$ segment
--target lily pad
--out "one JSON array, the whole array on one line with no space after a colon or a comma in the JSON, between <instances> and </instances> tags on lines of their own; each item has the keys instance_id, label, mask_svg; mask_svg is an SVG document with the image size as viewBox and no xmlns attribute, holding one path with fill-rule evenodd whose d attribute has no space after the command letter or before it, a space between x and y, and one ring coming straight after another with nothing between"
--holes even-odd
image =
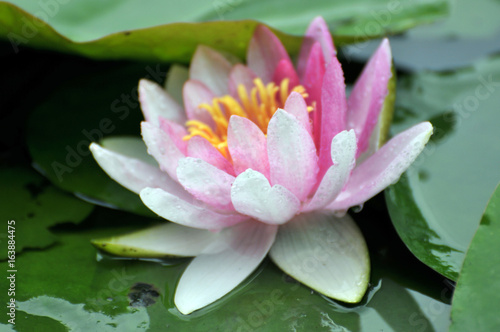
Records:
<instances>
[{"instance_id":1,"label":"lily pad","mask_svg":"<svg viewBox=\"0 0 500 332\"><path fill-rule=\"evenodd\" d=\"M39 169L57 186L91 202L150 216L155 215L147 209L137 195L122 187L106 175L94 160L88 148L92 141L99 141L108 135L132 135L139 136L140 123L143 119L137 96L137 83L140 78L147 77L159 81L166 75L167 66L140 64L104 64L92 64L88 76L71 81L58 89L42 104L34 110L28 122L27 141L32 158ZM98 83L102 88L96 89Z\"/></svg>"},{"instance_id":2,"label":"lily pad","mask_svg":"<svg viewBox=\"0 0 500 332\"><path fill-rule=\"evenodd\" d=\"M467 252L453 299L451 316L452 320L450 332L465 331L495 331L500 329L500 318L498 314L498 306L500 302L500 283L495 282L500 272L500 241L500 186L497 186L487 206L478 229Z\"/></svg>"},{"instance_id":3,"label":"lily pad","mask_svg":"<svg viewBox=\"0 0 500 332\"><path fill-rule=\"evenodd\" d=\"M485 206L493 189L500 179L500 146L498 142L498 125L500 118L498 107L500 100L500 57L494 57L477 63L472 67L446 73L432 72L415 74L400 81L396 103L395 122L392 128L393 132L399 132L415 122L429 120L434 124L435 130L430 142L419 158L398 183L385 192L391 218L398 233L411 251L423 262L447 277L456 280L464 259L467 248L478 226Z\"/></svg>"},{"instance_id":4,"label":"lily pad","mask_svg":"<svg viewBox=\"0 0 500 332\"><path fill-rule=\"evenodd\" d=\"M188 62L198 44L202 43L244 58L245 51L254 29L260 21L289 33L302 34L313 17L321 13L336 33L334 37L338 45L400 32L419 24L428 23L445 16L448 11L447 0L436 1L420 0L405 2L383 0L373 1L366 0L331 2L326 0L309 3L297 0L285 6L279 0L269 1L219 1L209 2L197 0L170 2L156 0L146 6L137 2L128 0L117 1L112 4L95 1L78 2L57 0L44 2L31 0L19 4L20 8L7 2L0 3L0 36L9 41L16 52L23 46L38 47L77 54L99 59L117 59L121 58L146 60ZM296 54L300 46L301 38L275 31L290 52ZM223 19L242 21L216 21L195 24L178 22L195 22Z\"/></svg>"},{"instance_id":5,"label":"lily pad","mask_svg":"<svg viewBox=\"0 0 500 332\"><path fill-rule=\"evenodd\" d=\"M394 331L442 331L448 327L450 287L429 269L417 261L403 248L385 215L375 226L372 219L376 213L367 206L361 219L361 227L367 237L372 257L373 269L370 289L360 305L349 305L327 299L283 274L270 260L266 260L256 272L234 291L219 301L188 316L181 315L173 305L174 291L178 280L187 263L186 259L163 261L149 261L114 259L107 257L96 260L96 252L88 240L130 231L139 221L143 226L150 221L123 212L100 208L80 227L63 227L58 232L62 245L18 257L18 271L22 271L23 277L16 280L16 298L18 305L15 328L21 331L36 325L41 330L72 328L85 330L103 327L104 331L122 331L127 328L156 331L168 328L174 330L260 330L332 331L371 331L375 330ZM68 312L62 312L51 308L72 309ZM0 322L7 324L7 317L1 316ZM137 298L148 299L138 303ZM1 263L0 268L5 269L5 263Z\"/></svg>"},{"instance_id":6,"label":"lily pad","mask_svg":"<svg viewBox=\"0 0 500 332\"><path fill-rule=\"evenodd\" d=\"M78 223L87 217L93 209L93 205L84 202L56 188L40 175L28 168L21 167L0 168L0 182L2 186L0 193L1 202L0 213L5 219L5 225L0 232L0 244L4 247L0 255L1 260L8 259L7 244L9 240L14 240L16 255L27 249L44 249L57 241L57 237L48 229L56 224L68 222Z\"/></svg>"}]
</instances>

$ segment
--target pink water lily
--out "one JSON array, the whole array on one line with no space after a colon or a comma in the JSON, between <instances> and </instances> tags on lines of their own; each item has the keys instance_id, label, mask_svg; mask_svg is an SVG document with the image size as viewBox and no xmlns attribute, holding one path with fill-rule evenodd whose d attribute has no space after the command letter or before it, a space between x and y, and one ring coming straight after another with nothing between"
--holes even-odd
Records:
<instances>
[{"instance_id":1,"label":"pink water lily","mask_svg":"<svg viewBox=\"0 0 500 332\"><path fill-rule=\"evenodd\" d=\"M360 205L396 181L422 151L432 132L430 122L421 123L397 135L379 149L383 130L380 120L384 102L388 102L392 60L389 42L385 39L369 61L347 99L342 69L328 29L322 18L316 18L309 27L295 67L279 39L265 26L257 26L248 48L247 65L231 63L223 54L204 46L197 47L188 73L175 66L170 73L166 89L150 81L142 80L139 86L140 101L146 121L142 123L143 143L133 139L117 138L103 141L101 146L93 143L90 148L99 165L115 180L140 196L145 205L160 216L172 222L124 236L94 241L95 245L114 254L145 257L178 256L195 256L184 272L176 289L175 304L181 313L188 314L221 298L248 277L267 255L286 273L322 294L346 302L359 302L367 289L369 277L369 256L362 234L345 211L350 207Z\"/></svg>"}]
</instances>

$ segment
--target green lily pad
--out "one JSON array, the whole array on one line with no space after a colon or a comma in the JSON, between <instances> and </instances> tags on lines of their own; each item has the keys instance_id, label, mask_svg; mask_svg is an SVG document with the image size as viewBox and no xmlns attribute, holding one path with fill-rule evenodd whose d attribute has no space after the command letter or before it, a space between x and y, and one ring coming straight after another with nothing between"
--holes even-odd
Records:
<instances>
[{"instance_id":1,"label":"green lily pad","mask_svg":"<svg viewBox=\"0 0 500 332\"><path fill-rule=\"evenodd\" d=\"M345 331L418 331L425 327L427 331L442 331L448 327L450 289L448 285L413 258L401 245L388 220L374 225L372 218L374 213L368 205L360 216L362 230L366 234L372 257L373 270L370 289L360 305L349 305L327 299L283 274L270 260L266 260L253 275L227 296L213 304L188 316L181 315L174 306L173 298L176 285L188 261L183 259L165 262L113 259L106 257L96 260L96 252L89 239L127 232L139 223L145 227L148 221L123 212L100 208L80 227L66 227L57 231L62 243L45 251L37 251L17 257L18 277L16 281L16 298L18 305L16 317L16 329L23 331L35 326L41 331L69 329L122 331L127 329L159 331L168 328L176 331L191 330L211 330L244 331L248 330ZM6 325L8 317L2 315L0 322ZM5 263L1 263L0 268L5 269Z\"/></svg>"},{"instance_id":2,"label":"green lily pad","mask_svg":"<svg viewBox=\"0 0 500 332\"><path fill-rule=\"evenodd\" d=\"M137 96L137 83L140 78L147 77L159 81L166 75L167 66L140 64L129 65L104 63L94 64L89 69L89 75L74 80L56 90L46 101L34 110L28 122L27 141L30 153L36 165L56 186L74 193L79 197L94 203L150 216L155 215L146 208L138 196L119 185L105 174L94 160L88 148L92 141L98 141L108 135L132 135L139 136L140 123L143 119ZM103 88L96 89L97 84Z\"/></svg>"},{"instance_id":3,"label":"green lily pad","mask_svg":"<svg viewBox=\"0 0 500 332\"><path fill-rule=\"evenodd\" d=\"M453 299L451 316L452 320L450 332L465 331L495 331L500 329L500 318L498 314L498 306L500 302L500 283L496 282L500 273L500 241L500 186L497 186L487 206L478 229L467 252Z\"/></svg>"},{"instance_id":4,"label":"green lily pad","mask_svg":"<svg viewBox=\"0 0 500 332\"><path fill-rule=\"evenodd\" d=\"M444 16L448 11L447 0L433 1L422 0L407 2L398 2L385 0L371 1L364 0L336 2L320 1L309 3L297 0L285 6L279 1L219 1L209 2L196 0L176 2L169 2L156 0L146 6L138 2L127 0L117 1L108 4L101 1L88 1L82 2L57 0L42 2L32 0L18 4L22 9L6 2L0 2L0 37L9 41L16 52L23 46L38 47L77 54L100 59L115 59L122 58L161 61L188 62L197 45L201 43L244 58L247 46L255 27L260 21L290 33L303 34L310 20L320 12L335 31L335 40L339 45L404 31L416 25L431 22ZM296 54L300 46L301 38L275 31L290 52ZM242 21L216 21L195 24L178 22L194 22L223 19L237 19Z\"/></svg>"},{"instance_id":5,"label":"green lily pad","mask_svg":"<svg viewBox=\"0 0 500 332\"><path fill-rule=\"evenodd\" d=\"M54 244L58 238L48 229L56 224L68 222L77 223L86 218L93 209L93 205L83 202L56 188L40 175L33 170L22 167L12 168L0 168L0 182L2 186L0 193L0 213L5 219L5 225L0 232L0 243L4 248L0 254L0 261L11 257L11 253L8 256L7 245L10 240L14 240L16 255L27 249L42 249Z\"/></svg>"},{"instance_id":6,"label":"green lily pad","mask_svg":"<svg viewBox=\"0 0 500 332\"><path fill-rule=\"evenodd\" d=\"M396 103L395 122L392 128L393 132L399 132L410 125L423 120L430 120L436 128L430 142L422 154L396 185L385 192L391 218L398 233L411 251L423 262L447 277L456 280L470 242L477 228L485 206L493 189L500 179L500 146L498 142L498 126L500 119L498 108L500 101L500 57L495 57L478 63L474 66L453 72L439 73L428 72L416 74L400 81Z\"/></svg>"}]
</instances>

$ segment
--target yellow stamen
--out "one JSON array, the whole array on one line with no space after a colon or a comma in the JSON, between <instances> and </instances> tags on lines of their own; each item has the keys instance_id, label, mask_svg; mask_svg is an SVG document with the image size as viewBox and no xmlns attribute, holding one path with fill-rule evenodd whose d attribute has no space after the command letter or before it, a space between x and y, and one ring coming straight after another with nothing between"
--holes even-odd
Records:
<instances>
[{"instance_id":1,"label":"yellow stamen","mask_svg":"<svg viewBox=\"0 0 500 332\"><path fill-rule=\"evenodd\" d=\"M207 103L202 103L198 107L207 111L214 121L214 128L198 120L191 120L186 122L187 129L189 133L182 140L188 140L196 135L206 139L223 154L226 158L230 158L227 148L227 132L230 116L236 115L250 119L253 122L261 129L264 134L267 134L267 127L270 120L278 108L284 108L285 102L291 92L299 92L304 98L308 97L304 87L300 85L296 86L290 91L289 86L290 82L288 78L284 79L279 86L272 82L265 85L261 79L257 78L253 80L254 85L249 92L242 83L237 88L238 100L231 96L227 95L213 99L211 105ZM310 113L314 108L314 105L306 107Z\"/></svg>"}]
</instances>

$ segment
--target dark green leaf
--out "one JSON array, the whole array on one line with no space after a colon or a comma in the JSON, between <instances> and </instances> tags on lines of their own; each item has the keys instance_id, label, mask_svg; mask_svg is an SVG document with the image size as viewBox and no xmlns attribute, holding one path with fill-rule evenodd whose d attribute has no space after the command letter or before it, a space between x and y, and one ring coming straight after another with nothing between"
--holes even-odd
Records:
<instances>
[{"instance_id":1,"label":"dark green leaf","mask_svg":"<svg viewBox=\"0 0 500 332\"><path fill-rule=\"evenodd\" d=\"M466 331L495 331L500 330L500 317L498 313L500 302L500 284L497 280L500 273L500 240L500 186L497 186L487 206L478 229L467 252L453 299L451 315L452 319L451 332Z\"/></svg>"},{"instance_id":2,"label":"dark green leaf","mask_svg":"<svg viewBox=\"0 0 500 332\"><path fill-rule=\"evenodd\" d=\"M256 25L260 21L289 33L303 34L311 19L320 14L324 16L335 34L337 45L360 41L392 33L400 32L419 24L431 22L446 15L448 11L447 0L433 1L422 0L401 2L384 0L372 1L365 0L334 2L327 1L305 2L296 0L285 5L280 1L226 1L218 0L211 2L194 0L188 1L154 1L146 6L138 2L127 0L117 1L110 4L99 1L88 1L82 2L57 0L42 2L32 0L20 4L28 13L11 4L0 1L0 36L9 41L16 52L22 46L40 47L102 59L116 59L120 58L185 62L189 61L197 45L201 43L244 58L247 46ZM275 31L290 52L296 54L302 39ZM238 19L243 21L223 21L192 24L174 22L196 22L217 19ZM48 21L48 25L38 18Z\"/></svg>"},{"instance_id":3,"label":"dark green leaf","mask_svg":"<svg viewBox=\"0 0 500 332\"><path fill-rule=\"evenodd\" d=\"M422 154L397 184L386 191L386 196L391 218L400 236L412 252L422 261L447 277L456 280L466 251L476 229L489 196L500 179L500 146L498 142L498 124L500 120L498 109L500 102L500 58L496 57L477 63L474 67L446 73L426 73L416 74L400 81L396 103L395 122L392 128L393 133L399 132L410 125L423 120L430 120L435 128L433 137Z\"/></svg>"},{"instance_id":4,"label":"dark green leaf","mask_svg":"<svg viewBox=\"0 0 500 332\"><path fill-rule=\"evenodd\" d=\"M46 248L55 242L57 238L48 228L57 224L68 222L77 223L86 218L92 210L93 206L67 194L51 185L48 181L34 171L27 168L0 168L0 182L2 186L0 193L0 215L4 218L4 222L14 221L9 229L7 224L0 229L0 243L3 247L0 255L0 259L7 259L7 245L9 240L15 240L15 250L17 254L28 248L33 249Z\"/></svg>"},{"instance_id":5,"label":"dark green leaf","mask_svg":"<svg viewBox=\"0 0 500 332\"><path fill-rule=\"evenodd\" d=\"M141 64L129 65L104 63L99 65L94 64L89 69L90 75L72 81L59 89L33 112L29 120L27 141L34 162L54 184L61 188L75 193L80 197L92 202L151 216L154 215L143 204L137 195L122 187L106 175L96 163L88 148L90 142L99 140L108 135L139 135L140 123L143 118L138 102L136 85L139 79L144 77L159 81L165 76L166 66Z\"/></svg>"}]
</instances>

